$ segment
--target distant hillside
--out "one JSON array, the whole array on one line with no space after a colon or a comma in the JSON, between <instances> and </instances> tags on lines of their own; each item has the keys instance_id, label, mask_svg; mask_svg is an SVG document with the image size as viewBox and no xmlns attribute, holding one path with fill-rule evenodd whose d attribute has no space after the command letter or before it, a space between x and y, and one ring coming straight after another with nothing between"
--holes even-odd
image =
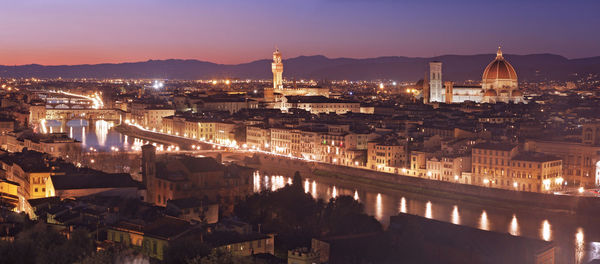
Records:
<instances>
[{"instance_id":1,"label":"distant hillside","mask_svg":"<svg viewBox=\"0 0 600 264\"><path fill-rule=\"evenodd\" d=\"M443 62L443 76L445 80L463 81L468 79L479 80L486 65L495 58L495 54L484 54L480 55L447 55L430 58L384 57L363 59L337 58L333 59L322 56L302 56L284 60L284 78L294 78L340 80L364 80L389 79L407 81L415 81L422 78L428 69L427 62L435 60ZM144 62L109 64L52 66L34 65L10 66L0 66L0 77L75 78L145 78L190 79L233 78L267 79L271 78L270 60L261 60L235 65L226 65L194 60L172 60L152 60ZM530 81L543 80L566 80L572 78L573 74L600 73L600 57L577 59L569 59L555 54L509 55L505 54L505 58L515 67L520 80Z\"/></svg>"}]
</instances>

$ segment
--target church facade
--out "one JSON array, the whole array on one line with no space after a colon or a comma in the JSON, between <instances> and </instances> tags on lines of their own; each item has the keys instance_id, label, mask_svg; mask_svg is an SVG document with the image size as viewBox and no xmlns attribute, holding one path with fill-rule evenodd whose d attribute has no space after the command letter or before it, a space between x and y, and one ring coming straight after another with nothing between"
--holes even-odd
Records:
<instances>
[{"instance_id":1,"label":"church facade","mask_svg":"<svg viewBox=\"0 0 600 264\"><path fill-rule=\"evenodd\" d=\"M429 87L429 102L458 103L469 101L480 103L493 103L502 102L507 103L511 102L516 103L525 103L522 92L518 88L518 81L516 72L512 65L503 57L501 49L498 48L497 55L495 59L487 66L483 72L481 86L461 86L455 85L451 82L442 82L442 63L438 61L430 62Z\"/></svg>"}]
</instances>

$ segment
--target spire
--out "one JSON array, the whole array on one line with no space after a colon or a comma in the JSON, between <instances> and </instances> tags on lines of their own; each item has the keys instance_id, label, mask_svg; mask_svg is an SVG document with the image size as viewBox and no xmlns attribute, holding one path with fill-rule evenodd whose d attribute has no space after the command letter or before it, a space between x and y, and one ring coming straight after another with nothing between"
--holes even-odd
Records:
<instances>
[{"instance_id":1,"label":"spire","mask_svg":"<svg viewBox=\"0 0 600 264\"><path fill-rule=\"evenodd\" d=\"M503 58L502 51L501 52L501 48L499 45L497 53L497 57L495 58L499 59Z\"/></svg>"}]
</instances>

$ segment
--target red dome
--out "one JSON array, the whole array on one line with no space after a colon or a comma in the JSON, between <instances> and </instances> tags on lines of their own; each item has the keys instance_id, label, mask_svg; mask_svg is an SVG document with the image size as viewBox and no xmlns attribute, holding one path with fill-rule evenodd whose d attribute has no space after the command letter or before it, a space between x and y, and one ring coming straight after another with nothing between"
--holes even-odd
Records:
<instances>
[{"instance_id":1,"label":"red dome","mask_svg":"<svg viewBox=\"0 0 600 264\"><path fill-rule=\"evenodd\" d=\"M512 93L513 98L514 97L519 96L523 96L523 93L522 92L518 90L514 90Z\"/></svg>"},{"instance_id":2,"label":"red dome","mask_svg":"<svg viewBox=\"0 0 600 264\"><path fill-rule=\"evenodd\" d=\"M517 80L517 76L516 72L510 63L503 58L502 53L499 48L496 59L489 64L486 68L483 74L483 80L507 79L510 80Z\"/></svg>"}]
</instances>

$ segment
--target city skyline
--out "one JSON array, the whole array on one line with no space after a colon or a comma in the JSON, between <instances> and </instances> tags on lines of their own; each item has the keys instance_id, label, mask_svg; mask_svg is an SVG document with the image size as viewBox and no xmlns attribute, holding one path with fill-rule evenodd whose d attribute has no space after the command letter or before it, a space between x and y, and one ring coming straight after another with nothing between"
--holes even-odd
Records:
<instances>
[{"instance_id":1,"label":"city skyline","mask_svg":"<svg viewBox=\"0 0 600 264\"><path fill-rule=\"evenodd\" d=\"M282 48L288 58L304 55L324 55L331 58L363 58L389 56L428 57L451 54L486 54L499 45L512 54L552 53L570 58L591 57L600 55L596 48L600 42L600 36L591 33L600 20L594 13L599 4L593 1L582 1L574 3L562 3L558 1L532 1L525 3L514 1L491 4L472 1L461 1L450 6L441 1L428 1L424 3L413 1L396 2L392 1L304 1L300 3L283 3L267 0L250 3L236 0L196 3L189 1L164 2L160 1L131 1L123 4L116 1L90 2L83 3L66 0L52 3L33 1L12 4L0 11L0 15L7 21L2 28L3 37L0 41L0 65L19 65L28 64L63 65L132 62L153 59L194 59L222 64L236 64L267 58L276 46ZM502 19L490 19L490 14L495 14Z\"/></svg>"}]
</instances>

